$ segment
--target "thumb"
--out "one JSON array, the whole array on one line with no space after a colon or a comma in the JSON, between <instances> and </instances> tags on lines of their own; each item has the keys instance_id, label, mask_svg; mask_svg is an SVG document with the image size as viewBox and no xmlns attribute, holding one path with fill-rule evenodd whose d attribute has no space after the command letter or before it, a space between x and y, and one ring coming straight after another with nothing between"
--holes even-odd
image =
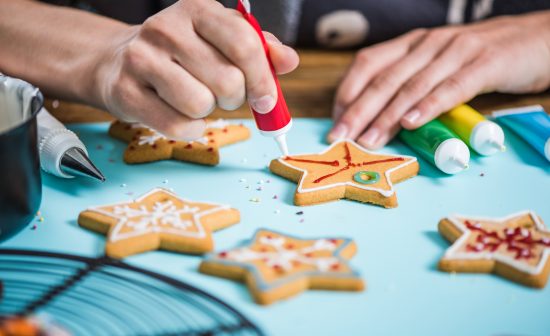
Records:
<instances>
[{"instance_id":1,"label":"thumb","mask_svg":"<svg viewBox=\"0 0 550 336\"><path fill-rule=\"evenodd\" d=\"M268 32L263 31L263 33L269 47L270 56L274 67L277 74L285 74L295 70L299 63L299 57L296 51L292 48L285 45L274 35Z\"/></svg>"}]
</instances>

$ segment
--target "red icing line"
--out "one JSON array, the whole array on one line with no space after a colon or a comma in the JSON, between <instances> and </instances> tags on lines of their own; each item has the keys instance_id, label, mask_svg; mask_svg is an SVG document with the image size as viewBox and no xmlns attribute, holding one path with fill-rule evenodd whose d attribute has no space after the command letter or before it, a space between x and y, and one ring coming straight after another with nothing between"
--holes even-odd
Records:
<instances>
[{"instance_id":1,"label":"red icing line","mask_svg":"<svg viewBox=\"0 0 550 336\"><path fill-rule=\"evenodd\" d=\"M330 161L311 160L305 159L300 159L289 157L285 157L284 160L289 161L293 161L309 163L314 163L326 165L335 166L339 166L339 164L338 160Z\"/></svg>"},{"instance_id":2,"label":"red icing line","mask_svg":"<svg viewBox=\"0 0 550 336\"><path fill-rule=\"evenodd\" d=\"M343 171L347 170L353 167L359 167L363 166L396 161L403 161L406 159L399 157L386 159L382 159L370 161L366 161L361 163L353 163L352 160L351 153L349 149L348 143L347 142L344 144L345 152L344 160L346 161L346 166L334 172L320 177L313 181L313 183L318 183L326 179L336 175Z\"/></svg>"},{"instance_id":3,"label":"red icing line","mask_svg":"<svg viewBox=\"0 0 550 336\"><path fill-rule=\"evenodd\" d=\"M507 246L507 250L515 253L515 259L528 259L534 257L533 250L538 244L546 247L550 247L550 240L546 241L542 239L533 239L531 231L524 229L528 233L525 235L522 234L522 228L518 227L512 229L506 228L502 231L489 231L467 220L464 223L469 230L481 233L476 238L477 245L468 244L466 247L467 251L472 252L479 252L487 250L494 252L502 245ZM503 233L504 237L501 237Z\"/></svg>"}]
</instances>

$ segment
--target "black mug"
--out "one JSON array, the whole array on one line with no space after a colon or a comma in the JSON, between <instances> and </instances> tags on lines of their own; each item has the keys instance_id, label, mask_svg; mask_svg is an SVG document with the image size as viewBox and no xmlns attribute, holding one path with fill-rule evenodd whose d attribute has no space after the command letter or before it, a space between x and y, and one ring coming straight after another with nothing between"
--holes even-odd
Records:
<instances>
[{"instance_id":1,"label":"black mug","mask_svg":"<svg viewBox=\"0 0 550 336\"><path fill-rule=\"evenodd\" d=\"M37 124L36 117L43 105L43 97L39 90L26 82L0 74L0 241L6 240L17 233L33 220L41 202L42 190L38 149L37 142Z\"/></svg>"}]
</instances>

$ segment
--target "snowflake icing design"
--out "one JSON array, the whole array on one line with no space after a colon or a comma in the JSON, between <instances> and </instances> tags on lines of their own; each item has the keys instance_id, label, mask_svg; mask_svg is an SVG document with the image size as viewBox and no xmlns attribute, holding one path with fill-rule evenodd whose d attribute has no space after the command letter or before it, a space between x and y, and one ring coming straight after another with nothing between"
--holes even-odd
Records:
<instances>
[{"instance_id":1,"label":"snowflake icing design","mask_svg":"<svg viewBox=\"0 0 550 336\"><path fill-rule=\"evenodd\" d=\"M286 248L286 239L283 237L260 237L259 243L270 246L276 251L256 251L246 247L227 252L225 256L227 259L234 260L238 262L247 262L259 260L263 261L266 265L275 269L281 269L287 271L292 271L294 262L316 267L318 271L325 272L330 271L334 266L340 263L339 259L335 257L315 257L310 254L317 251L334 251L337 247L336 243L326 239L320 239L315 241L312 245L297 249L292 249Z\"/></svg>"},{"instance_id":2,"label":"snowflake icing design","mask_svg":"<svg viewBox=\"0 0 550 336\"><path fill-rule=\"evenodd\" d=\"M114 228L110 239L114 241L150 232L161 232L183 234L193 234L187 230L196 224L198 230L197 234L203 235L202 227L196 222L195 217L201 210L197 207L193 207L186 204L178 208L172 201L167 201L163 202L155 202L150 210L145 205L141 205L137 208L133 208L127 205L117 206L113 208L112 214L120 220L118 225ZM128 232L120 232L124 225L132 229ZM191 217L184 215L191 214Z\"/></svg>"}]
</instances>

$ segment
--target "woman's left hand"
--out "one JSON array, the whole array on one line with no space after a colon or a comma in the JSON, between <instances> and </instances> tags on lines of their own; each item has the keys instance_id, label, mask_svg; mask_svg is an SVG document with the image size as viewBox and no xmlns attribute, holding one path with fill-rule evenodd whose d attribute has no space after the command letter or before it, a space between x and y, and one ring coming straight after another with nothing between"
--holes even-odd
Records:
<instances>
[{"instance_id":1,"label":"woman's left hand","mask_svg":"<svg viewBox=\"0 0 550 336\"><path fill-rule=\"evenodd\" d=\"M414 129L435 118L440 114L482 93L490 92L515 93L528 93L541 91L550 87L550 10L516 17L501 17L468 25L416 30L395 39L363 49L359 52L340 85L337 92L333 114L336 123L327 138L331 142L340 138L356 139L363 146L374 150L383 146L402 128Z\"/></svg>"}]
</instances>

